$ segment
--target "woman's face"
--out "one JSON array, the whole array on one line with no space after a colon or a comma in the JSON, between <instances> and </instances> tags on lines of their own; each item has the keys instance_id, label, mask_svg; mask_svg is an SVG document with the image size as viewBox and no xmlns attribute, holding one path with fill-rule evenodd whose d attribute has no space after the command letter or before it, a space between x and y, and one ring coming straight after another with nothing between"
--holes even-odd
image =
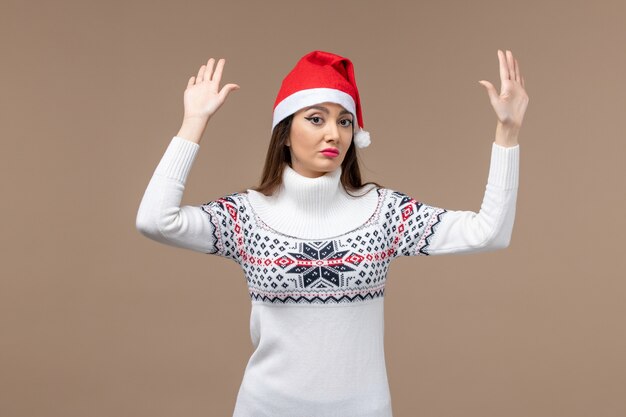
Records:
<instances>
[{"instance_id":1,"label":"woman's face","mask_svg":"<svg viewBox=\"0 0 626 417\"><path fill-rule=\"evenodd\" d=\"M289 137L286 142L290 149L292 166L295 171L304 176L314 178L321 176L328 172L332 172L340 166L352 141L353 131L353 115L342 106L334 103L325 102L301 109L295 113L291 125ZM335 149L337 153L323 152L328 148Z\"/></svg>"}]
</instances>

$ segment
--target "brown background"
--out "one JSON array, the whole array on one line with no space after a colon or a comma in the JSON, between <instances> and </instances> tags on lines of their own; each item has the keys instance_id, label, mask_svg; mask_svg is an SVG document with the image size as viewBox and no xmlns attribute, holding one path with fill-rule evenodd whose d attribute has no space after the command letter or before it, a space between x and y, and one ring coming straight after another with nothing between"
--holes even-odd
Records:
<instances>
[{"instance_id":1,"label":"brown background","mask_svg":"<svg viewBox=\"0 0 626 417\"><path fill-rule=\"evenodd\" d=\"M364 177L443 208L478 211L484 191L496 118L480 79L500 87L496 49L510 49L518 58L530 100L520 138L521 169L516 222L509 249L476 255L398 258L391 266L386 295L386 356L395 417L415 416L512 417L614 417L626 415L626 287L624 269L625 151L624 118L626 108L624 2L540 1L416 2L335 2L88 1L26 2L4 0L1 13L2 71L2 273L0 293L0 413L3 417L230 416L251 347L249 331L250 302L242 270L232 261L161 245L142 236L135 228L135 216L144 190L169 141L178 132L183 112L182 97L187 81L210 56L227 58L223 81L241 85L211 121L187 185L183 204L198 204L257 183L269 139L272 105L281 80L301 56L316 48L351 57L364 105L363 118L374 143L362 152Z\"/></svg>"}]
</instances>

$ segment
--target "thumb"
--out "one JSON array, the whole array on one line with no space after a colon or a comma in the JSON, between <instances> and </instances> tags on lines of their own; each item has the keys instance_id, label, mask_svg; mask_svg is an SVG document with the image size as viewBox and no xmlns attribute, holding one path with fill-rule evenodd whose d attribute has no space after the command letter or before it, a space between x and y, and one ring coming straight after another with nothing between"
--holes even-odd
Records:
<instances>
[{"instance_id":1,"label":"thumb","mask_svg":"<svg viewBox=\"0 0 626 417\"><path fill-rule=\"evenodd\" d=\"M226 84L222 89L219 94L220 94L220 96L226 97L231 91L236 90L240 88L240 86L236 84Z\"/></svg>"},{"instance_id":2,"label":"thumb","mask_svg":"<svg viewBox=\"0 0 626 417\"><path fill-rule=\"evenodd\" d=\"M486 89L490 99L490 101L494 101L498 99L498 94L495 88L490 82L483 80L482 80L478 82L483 85Z\"/></svg>"}]
</instances>

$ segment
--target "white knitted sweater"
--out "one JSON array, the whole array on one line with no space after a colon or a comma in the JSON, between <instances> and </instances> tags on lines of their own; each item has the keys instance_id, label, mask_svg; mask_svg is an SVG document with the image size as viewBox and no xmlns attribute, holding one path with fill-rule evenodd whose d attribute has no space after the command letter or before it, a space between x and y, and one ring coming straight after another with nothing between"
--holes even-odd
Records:
<instances>
[{"instance_id":1,"label":"white knitted sweater","mask_svg":"<svg viewBox=\"0 0 626 417\"><path fill-rule=\"evenodd\" d=\"M199 205L180 206L186 180L200 145L174 136L153 175L137 212L136 227L143 235L165 244L229 258L241 266L248 286L251 305L250 334L255 349L248 362L238 394L233 417L392 417L392 410L384 357L384 291L389 263L398 256L474 253L506 248L509 243L514 222L519 172L519 145L506 148L493 143L488 181L480 211L455 211L428 205L398 191L370 186L363 187L363 197L350 197L340 184L341 167L318 178L304 177L286 165L281 189L270 198L252 190L227 195Z\"/></svg>"}]
</instances>

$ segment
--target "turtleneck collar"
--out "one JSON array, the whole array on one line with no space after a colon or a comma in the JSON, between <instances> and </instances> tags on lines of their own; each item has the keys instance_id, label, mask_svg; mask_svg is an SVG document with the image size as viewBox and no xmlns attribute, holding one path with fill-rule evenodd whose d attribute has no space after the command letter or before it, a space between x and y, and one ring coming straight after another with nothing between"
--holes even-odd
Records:
<instances>
[{"instance_id":1,"label":"turtleneck collar","mask_svg":"<svg viewBox=\"0 0 626 417\"><path fill-rule=\"evenodd\" d=\"M359 197L353 197L346 193L340 181L342 170L341 165L335 170L316 178L307 177L300 174L287 164L285 164L282 179L282 186L270 197L253 190L247 190L250 203L254 212L267 226L285 235L307 239L328 238L340 235L355 229L363 224L369 219L376 209L378 204L378 193L371 191ZM360 195L366 191L364 187L353 194ZM370 190L376 187L368 185L366 190Z\"/></svg>"},{"instance_id":2,"label":"turtleneck collar","mask_svg":"<svg viewBox=\"0 0 626 417\"><path fill-rule=\"evenodd\" d=\"M286 202L292 204L292 209L305 208L305 212L317 212L332 207L337 203L337 199L345 198L340 180L342 169L341 165L335 170L316 178L307 177L300 174L286 163L282 177L283 181L282 187L279 191Z\"/></svg>"}]
</instances>

